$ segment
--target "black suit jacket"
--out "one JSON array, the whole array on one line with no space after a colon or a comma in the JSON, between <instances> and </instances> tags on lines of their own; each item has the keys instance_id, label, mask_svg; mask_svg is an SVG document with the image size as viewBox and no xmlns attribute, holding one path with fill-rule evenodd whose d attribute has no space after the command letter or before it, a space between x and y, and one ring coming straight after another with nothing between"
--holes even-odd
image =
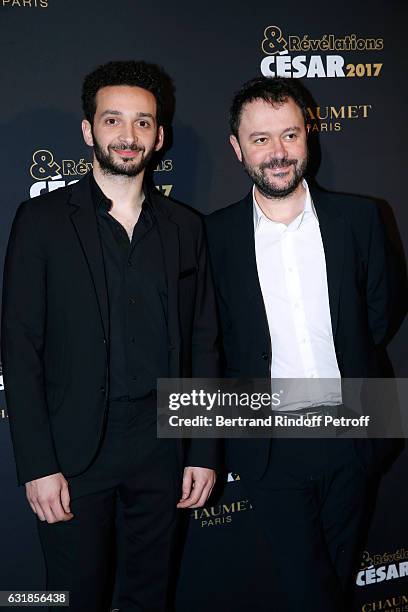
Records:
<instances>
[{"instance_id":1,"label":"black suit jacket","mask_svg":"<svg viewBox=\"0 0 408 612\"><path fill-rule=\"evenodd\" d=\"M108 393L108 371L109 307L102 252L88 176L77 183L25 202L18 209L12 228L5 261L2 320L2 354L6 397L18 474L20 484L59 471L68 476L78 475L87 468L97 453L104 426ZM170 377L212 377L218 374L216 307L207 259L207 251L201 218L192 210L170 201L153 188L150 195L162 242L168 287L168 349ZM197 440L189 446L187 465L217 467L217 445L210 440Z\"/></svg>"},{"instance_id":2,"label":"black suit jacket","mask_svg":"<svg viewBox=\"0 0 408 612\"><path fill-rule=\"evenodd\" d=\"M331 321L337 359L342 378L364 378L381 376L379 349L386 344L393 321L393 292L389 250L376 204L370 199L331 193L312 188L311 193L319 221L326 262ZM257 272L255 252L252 191L246 198L209 216L206 220L207 234L221 324L225 377L269 378L272 350L266 314ZM247 473L255 478L261 477L266 468L269 454L270 441L265 439L247 440L232 439L227 441L227 465L233 471Z\"/></svg>"}]
</instances>

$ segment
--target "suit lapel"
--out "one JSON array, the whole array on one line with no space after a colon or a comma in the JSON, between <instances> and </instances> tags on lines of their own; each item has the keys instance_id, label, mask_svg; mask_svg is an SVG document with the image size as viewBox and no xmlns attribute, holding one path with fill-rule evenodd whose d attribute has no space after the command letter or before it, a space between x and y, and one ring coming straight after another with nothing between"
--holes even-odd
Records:
<instances>
[{"instance_id":1,"label":"suit lapel","mask_svg":"<svg viewBox=\"0 0 408 612\"><path fill-rule=\"evenodd\" d=\"M231 238L234 242L232 252L234 255L234 259L231 263L231 267L240 279L240 284L244 296L250 303L251 310L260 322L264 321L264 329L268 329L266 313L258 275L256 259L253 213L252 190L245 199L241 201L241 204L237 210L237 215L236 224L233 232L231 232Z\"/></svg>"},{"instance_id":2,"label":"suit lapel","mask_svg":"<svg viewBox=\"0 0 408 612\"><path fill-rule=\"evenodd\" d=\"M102 249L97 224L96 216L90 188L89 177L86 177L73 186L69 203L72 208L70 217L76 232L89 268L97 299L100 314L102 321L105 338L109 338L109 310L107 289Z\"/></svg>"},{"instance_id":3,"label":"suit lapel","mask_svg":"<svg viewBox=\"0 0 408 612\"><path fill-rule=\"evenodd\" d=\"M149 199L152 204L162 246L164 262L167 280L168 304L168 314L169 358L169 376L180 376L180 338L179 315L178 292L178 283L180 268L180 250L179 227L171 218L171 207L165 205L161 202L161 198L154 187L149 189Z\"/></svg>"},{"instance_id":4,"label":"suit lapel","mask_svg":"<svg viewBox=\"0 0 408 612\"><path fill-rule=\"evenodd\" d=\"M313 201L319 221L320 229L325 255L330 310L333 336L335 337L337 329L339 306L341 284L343 271L344 253L344 234L345 230L344 221L335 211L331 210L326 200L323 192L313 189L311 192Z\"/></svg>"}]
</instances>

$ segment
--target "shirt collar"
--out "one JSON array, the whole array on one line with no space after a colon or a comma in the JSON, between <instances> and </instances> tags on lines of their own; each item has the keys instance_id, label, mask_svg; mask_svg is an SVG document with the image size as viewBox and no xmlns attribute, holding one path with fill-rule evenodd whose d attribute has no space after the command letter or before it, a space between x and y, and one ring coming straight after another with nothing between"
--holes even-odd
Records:
<instances>
[{"instance_id":1,"label":"shirt collar","mask_svg":"<svg viewBox=\"0 0 408 612\"><path fill-rule=\"evenodd\" d=\"M292 222L288 227L291 229L298 229L306 215L312 215L318 220L315 208L311 196L307 181L303 178L302 184L306 192L304 209ZM271 220L265 215L256 201L255 190L255 184L252 189L253 203L253 210L254 230L257 230L262 219L269 223L280 225L280 224Z\"/></svg>"},{"instance_id":2,"label":"shirt collar","mask_svg":"<svg viewBox=\"0 0 408 612\"><path fill-rule=\"evenodd\" d=\"M96 210L103 210L108 213L111 208L112 204L110 199L106 197L96 181L94 176L92 172L90 174L91 191Z\"/></svg>"},{"instance_id":3,"label":"shirt collar","mask_svg":"<svg viewBox=\"0 0 408 612\"><path fill-rule=\"evenodd\" d=\"M112 202L103 192L96 181L92 171L90 173L91 191L96 210L102 210L106 212L109 212L112 206ZM142 203L142 211L147 208L150 208L150 206L148 194L148 190L144 183L143 185L144 199Z\"/></svg>"}]
</instances>

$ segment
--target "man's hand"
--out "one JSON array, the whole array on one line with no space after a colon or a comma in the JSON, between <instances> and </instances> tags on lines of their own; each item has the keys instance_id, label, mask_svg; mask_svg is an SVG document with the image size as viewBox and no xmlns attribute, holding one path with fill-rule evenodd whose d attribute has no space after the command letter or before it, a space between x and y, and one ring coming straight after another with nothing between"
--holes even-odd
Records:
<instances>
[{"instance_id":1,"label":"man's hand","mask_svg":"<svg viewBox=\"0 0 408 612\"><path fill-rule=\"evenodd\" d=\"M41 521L46 521L49 523L55 523L59 521L68 521L74 517L70 510L70 498L68 484L62 473L56 473L25 483L27 498L32 509Z\"/></svg>"},{"instance_id":2,"label":"man's hand","mask_svg":"<svg viewBox=\"0 0 408 612\"><path fill-rule=\"evenodd\" d=\"M206 502L210 495L216 480L216 474L214 470L200 467L185 467L184 472L182 486L182 496L177 506L179 508L195 508L203 506Z\"/></svg>"}]
</instances>

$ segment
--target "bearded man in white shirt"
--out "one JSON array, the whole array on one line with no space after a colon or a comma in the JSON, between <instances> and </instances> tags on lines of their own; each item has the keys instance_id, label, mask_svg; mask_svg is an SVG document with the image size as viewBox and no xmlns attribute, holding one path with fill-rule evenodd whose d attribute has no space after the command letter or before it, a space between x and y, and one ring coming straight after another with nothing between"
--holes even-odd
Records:
<instances>
[{"instance_id":1,"label":"bearded man in white shirt","mask_svg":"<svg viewBox=\"0 0 408 612\"><path fill-rule=\"evenodd\" d=\"M389 249L375 201L325 192L309 187L304 177L308 160L307 106L303 88L296 79L258 77L245 84L233 99L230 118L232 148L253 182L253 189L244 199L207 217L207 234L220 315L226 378L317 379L321 385L290 385L290 396L283 408L287 414L339 414L344 409L340 379L381 377L379 354L394 328ZM226 441L227 467L240 475L254 506L256 519L270 545L270 572L273 597L262 609L284 612L348 612L352 572L359 543L370 479L378 470L389 448L370 439L326 438L314 439L232 439ZM286 562L288 551L296 551L290 563Z\"/></svg>"}]
</instances>

